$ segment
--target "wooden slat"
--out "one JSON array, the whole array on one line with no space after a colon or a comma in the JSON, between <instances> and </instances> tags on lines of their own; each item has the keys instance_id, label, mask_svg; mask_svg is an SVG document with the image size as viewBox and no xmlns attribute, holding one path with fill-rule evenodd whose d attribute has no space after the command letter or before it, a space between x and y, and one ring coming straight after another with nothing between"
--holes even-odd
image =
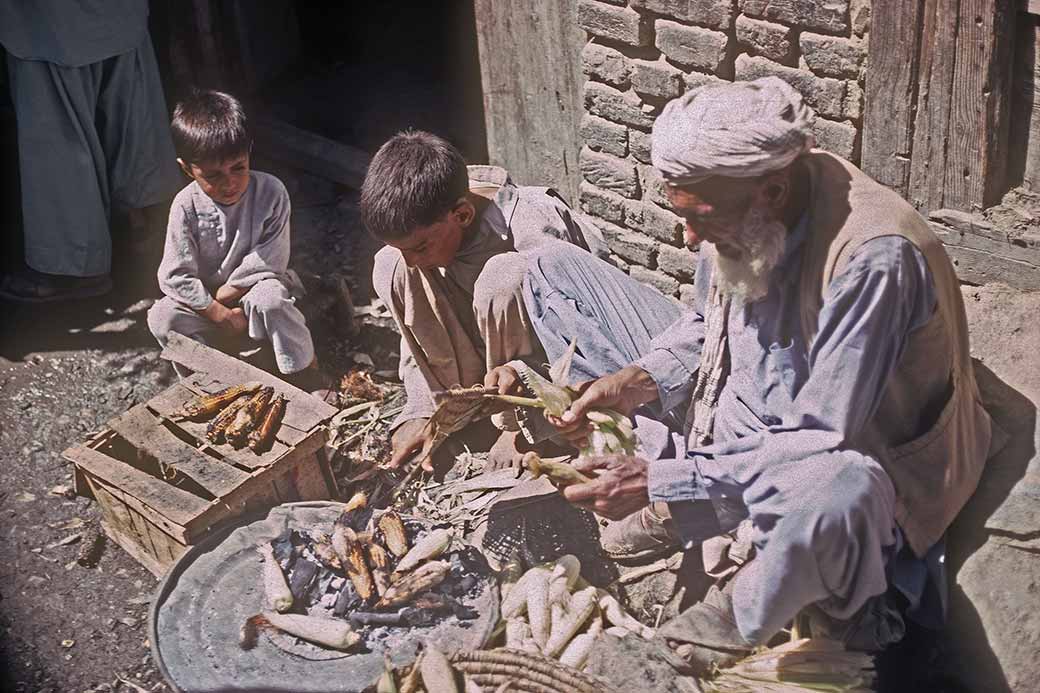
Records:
<instances>
[{"instance_id":1,"label":"wooden slat","mask_svg":"<svg viewBox=\"0 0 1040 693\"><path fill-rule=\"evenodd\" d=\"M1040 190L1040 110L1037 106L1040 95L1040 16L1019 16L1015 46L1016 55L1013 73L1011 130L1008 140L1014 144L1009 153L1009 187L1020 185L1031 191Z\"/></svg>"},{"instance_id":2,"label":"wooden slat","mask_svg":"<svg viewBox=\"0 0 1040 693\"><path fill-rule=\"evenodd\" d=\"M167 467L171 467L194 481L216 498L224 497L248 478L247 474L204 453L181 440L158 421L145 405L137 405L121 416L110 422L109 426L137 449L143 451Z\"/></svg>"},{"instance_id":3,"label":"wooden slat","mask_svg":"<svg viewBox=\"0 0 1040 693\"><path fill-rule=\"evenodd\" d=\"M1010 106L1011 60L1013 45L1015 9L1013 0L960 0L955 61L952 82L948 136L948 152L944 175L943 206L962 210L983 209L998 202L1003 193L1007 162L1007 142Z\"/></svg>"},{"instance_id":4,"label":"wooden slat","mask_svg":"<svg viewBox=\"0 0 1040 693\"><path fill-rule=\"evenodd\" d=\"M881 183L892 188L905 197L908 191L913 134L914 107L917 98L919 49L924 0L873 0L871 7L872 25L869 37L869 69L867 73L861 163L863 170Z\"/></svg>"},{"instance_id":5,"label":"wooden slat","mask_svg":"<svg viewBox=\"0 0 1040 693\"><path fill-rule=\"evenodd\" d=\"M91 474L98 477L117 489L134 498L145 508L143 512L155 512L183 527L209 509L209 503L188 492L165 483L129 465L113 459L101 453L83 446L77 446L70 451L75 462Z\"/></svg>"},{"instance_id":6,"label":"wooden slat","mask_svg":"<svg viewBox=\"0 0 1040 693\"><path fill-rule=\"evenodd\" d=\"M168 563L161 561L142 547L135 538L108 522L102 521L102 527L107 535L150 572L157 577L162 577L173 562Z\"/></svg>"},{"instance_id":7,"label":"wooden slat","mask_svg":"<svg viewBox=\"0 0 1040 693\"><path fill-rule=\"evenodd\" d=\"M361 188L371 155L364 151L299 128L276 118L259 118L252 126L259 151L274 159L279 160L322 177L356 189Z\"/></svg>"},{"instance_id":8,"label":"wooden slat","mask_svg":"<svg viewBox=\"0 0 1040 693\"><path fill-rule=\"evenodd\" d=\"M919 211L943 208L943 187L947 153L947 140L956 44L959 0L925 0L919 67L919 92L914 130L908 199Z\"/></svg>"},{"instance_id":9,"label":"wooden slat","mask_svg":"<svg viewBox=\"0 0 1040 693\"><path fill-rule=\"evenodd\" d=\"M245 382L258 381L286 394L289 400L284 421L299 429L307 431L332 417L337 412L336 408L264 371L172 331L168 337L168 342L161 354L162 358L179 363L195 371L205 373L227 385Z\"/></svg>"}]
</instances>

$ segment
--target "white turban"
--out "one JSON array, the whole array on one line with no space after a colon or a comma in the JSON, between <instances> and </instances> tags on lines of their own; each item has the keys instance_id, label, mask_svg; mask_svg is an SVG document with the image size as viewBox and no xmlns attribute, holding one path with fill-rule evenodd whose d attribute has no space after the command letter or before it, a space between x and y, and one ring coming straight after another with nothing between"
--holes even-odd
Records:
<instances>
[{"instance_id":1,"label":"white turban","mask_svg":"<svg viewBox=\"0 0 1040 693\"><path fill-rule=\"evenodd\" d=\"M747 178L783 168L815 145L812 129L816 114L804 103L798 91L778 77L765 77L753 81L698 87L668 103L654 124L652 136L652 162L668 183L682 185L710 176Z\"/></svg>"}]
</instances>

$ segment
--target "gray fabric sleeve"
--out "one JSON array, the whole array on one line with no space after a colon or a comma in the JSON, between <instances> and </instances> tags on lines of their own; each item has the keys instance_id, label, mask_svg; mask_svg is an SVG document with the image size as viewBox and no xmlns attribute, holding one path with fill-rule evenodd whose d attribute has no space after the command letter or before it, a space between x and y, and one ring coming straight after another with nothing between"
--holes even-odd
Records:
<instances>
[{"instance_id":1,"label":"gray fabric sleeve","mask_svg":"<svg viewBox=\"0 0 1040 693\"><path fill-rule=\"evenodd\" d=\"M272 177L273 184L270 189L270 193L274 198L269 216L263 220L258 230L254 231L255 244L228 278L227 284L237 288L249 288L264 279L281 277L287 270L290 257L291 244L290 229L291 206L287 190L281 182Z\"/></svg>"},{"instance_id":2,"label":"gray fabric sleeve","mask_svg":"<svg viewBox=\"0 0 1040 693\"><path fill-rule=\"evenodd\" d=\"M776 412L779 422L757 433L690 451L685 458L657 460L651 464L648 487L651 501L675 502L708 498L738 497L753 481L757 470L774 461L802 459L839 449L855 440L876 411L889 376L893 371L911 333L932 319L937 301L933 279L922 255L910 242L898 237L884 237L868 242L856 251L845 270L828 285L820 314L818 333L809 353L810 376L787 411Z\"/></svg>"},{"instance_id":3,"label":"gray fabric sleeve","mask_svg":"<svg viewBox=\"0 0 1040 693\"><path fill-rule=\"evenodd\" d=\"M205 310L214 300L199 277L198 248L198 222L193 209L187 207L175 200L170 213L163 257L158 270L157 277L160 289L167 296L197 311Z\"/></svg>"},{"instance_id":4,"label":"gray fabric sleeve","mask_svg":"<svg viewBox=\"0 0 1040 693\"><path fill-rule=\"evenodd\" d=\"M395 430L401 425L411 420L431 417L435 410L431 393L428 383L416 364L406 339L402 337L400 341L400 350L399 375L405 388L407 400L402 411L396 418L391 427L391 431Z\"/></svg>"}]
</instances>

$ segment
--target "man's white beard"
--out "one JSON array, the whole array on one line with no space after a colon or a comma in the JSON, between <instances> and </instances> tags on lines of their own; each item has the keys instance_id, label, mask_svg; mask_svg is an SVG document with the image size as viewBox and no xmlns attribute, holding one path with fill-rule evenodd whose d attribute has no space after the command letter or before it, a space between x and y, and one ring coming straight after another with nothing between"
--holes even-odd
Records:
<instances>
[{"instance_id":1,"label":"man's white beard","mask_svg":"<svg viewBox=\"0 0 1040 693\"><path fill-rule=\"evenodd\" d=\"M739 303L754 303L767 295L770 275L782 256L787 234L786 226L777 221L767 221L760 210L753 208L748 210L735 234L728 242L742 249L741 257L734 259L717 252L716 267L718 290Z\"/></svg>"}]
</instances>

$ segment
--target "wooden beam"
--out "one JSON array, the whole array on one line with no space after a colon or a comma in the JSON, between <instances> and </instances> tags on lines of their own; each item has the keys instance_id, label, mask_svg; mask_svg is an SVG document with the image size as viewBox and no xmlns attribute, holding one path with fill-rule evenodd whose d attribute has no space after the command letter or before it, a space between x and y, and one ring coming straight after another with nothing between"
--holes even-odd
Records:
<instances>
[{"instance_id":1,"label":"wooden beam","mask_svg":"<svg viewBox=\"0 0 1040 693\"><path fill-rule=\"evenodd\" d=\"M943 206L962 210L983 209L998 202L1003 194L1006 175L1015 8L1014 0L960 0L954 66L952 77L949 122L947 129L948 147L943 186Z\"/></svg>"},{"instance_id":2,"label":"wooden beam","mask_svg":"<svg viewBox=\"0 0 1040 693\"><path fill-rule=\"evenodd\" d=\"M864 171L883 184L892 188L905 197L908 191L913 137L913 124L918 85L918 68L924 0L874 0L871 7L872 21L868 50L870 68L867 72L861 165Z\"/></svg>"},{"instance_id":3,"label":"wooden beam","mask_svg":"<svg viewBox=\"0 0 1040 693\"><path fill-rule=\"evenodd\" d=\"M1040 16L1040 0L1019 0L1019 11Z\"/></svg>"},{"instance_id":4,"label":"wooden beam","mask_svg":"<svg viewBox=\"0 0 1040 693\"><path fill-rule=\"evenodd\" d=\"M256 121L253 130L260 153L332 181L354 188L359 189L366 173L370 157L366 152L294 126L275 118L261 118Z\"/></svg>"}]
</instances>

